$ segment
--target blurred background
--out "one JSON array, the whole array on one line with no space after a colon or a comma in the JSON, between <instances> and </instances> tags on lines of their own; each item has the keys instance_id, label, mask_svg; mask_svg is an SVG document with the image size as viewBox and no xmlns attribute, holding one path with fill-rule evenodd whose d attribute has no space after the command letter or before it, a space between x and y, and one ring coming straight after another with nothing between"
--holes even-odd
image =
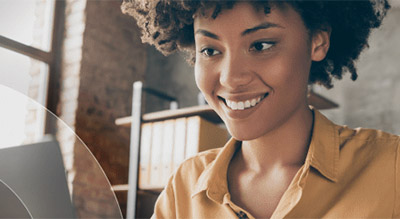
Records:
<instances>
[{"instance_id":1,"label":"blurred background","mask_svg":"<svg viewBox=\"0 0 400 219\"><path fill-rule=\"evenodd\" d=\"M141 43L139 31L133 18L121 13L121 0L1 0L0 15L0 83L26 95L44 106L60 118L82 139L99 162L112 185L126 184L128 180L130 129L115 125L115 119L131 115L132 93L132 84L136 81L143 81L146 86L154 88L177 99L180 107L194 106L198 104L198 90L194 81L193 69L184 60L183 56L179 54L165 57L152 47ZM337 108L324 110L321 112L337 123L349 126L353 128L362 127L379 129L396 134L400 134L400 0L391 0L392 6L381 28L373 32L370 38L370 47L363 52L357 64L359 76L356 82L351 82L349 73L345 75L342 81L335 81L333 89L327 90L322 87L314 86L313 91L338 104ZM11 112L19 115L20 120L10 123L8 127L19 131L27 138L39 138L56 125L48 122L44 113L21 105ZM93 197L94 203L82 203L81 215L94 218L102 214L101 195L79 190L82 195ZM152 112L168 108L168 103L149 97L144 100L143 112ZM62 128L57 133L59 140L67 147L74 147L76 139L65 134ZM126 206L126 192L118 192L117 196L122 208ZM95 186L92 180L88 178L86 183ZM78 163L71 159L71 168ZM0 133L7 133L4 129Z\"/></svg>"}]
</instances>

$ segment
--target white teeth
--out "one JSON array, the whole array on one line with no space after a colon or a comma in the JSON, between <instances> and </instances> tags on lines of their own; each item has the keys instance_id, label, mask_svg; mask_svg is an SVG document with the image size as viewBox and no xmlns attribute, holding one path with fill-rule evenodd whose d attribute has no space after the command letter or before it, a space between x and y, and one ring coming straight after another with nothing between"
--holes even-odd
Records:
<instances>
[{"instance_id":1,"label":"white teeth","mask_svg":"<svg viewBox=\"0 0 400 219\"><path fill-rule=\"evenodd\" d=\"M231 108L231 101L227 100L226 101L227 106Z\"/></svg>"},{"instance_id":2,"label":"white teeth","mask_svg":"<svg viewBox=\"0 0 400 219\"><path fill-rule=\"evenodd\" d=\"M259 103L264 97L260 97L249 100L243 101L234 102L236 101L226 100L226 105L233 110L242 110L253 107Z\"/></svg>"},{"instance_id":3,"label":"white teeth","mask_svg":"<svg viewBox=\"0 0 400 219\"><path fill-rule=\"evenodd\" d=\"M233 101L231 101L231 107L233 110L237 110L238 108L238 103Z\"/></svg>"},{"instance_id":4,"label":"white teeth","mask_svg":"<svg viewBox=\"0 0 400 219\"><path fill-rule=\"evenodd\" d=\"M257 104L256 99L252 99L251 102L251 106L255 106Z\"/></svg>"},{"instance_id":5,"label":"white teeth","mask_svg":"<svg viewBox=\"0 0 400 219\"><path fill-rule=\"evenodd\" d=\"M243 110L244 108L244 103L242 102L238 102L238 108L239 110Z\"/></svg>"},{"instance_id":6,"label":"white teeth","mask_svg":"<svg viewBox=\"0 0 400 219\"><path fill-rule=\"evenodd\" d=\"M244 104L245 106L243 107L248 108L252 105L251 104L249 100L248 100L244 102L246 103Z\"/></svg>"}]
</instances>

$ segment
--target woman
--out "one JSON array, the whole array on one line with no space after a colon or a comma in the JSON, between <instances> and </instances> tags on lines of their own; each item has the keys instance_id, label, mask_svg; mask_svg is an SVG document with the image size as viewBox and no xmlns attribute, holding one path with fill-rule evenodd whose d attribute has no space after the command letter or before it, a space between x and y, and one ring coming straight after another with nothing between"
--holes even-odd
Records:
<instances>
[{"instance_id":1,"label":"woman","mask_svg":"<svg viewBox=\"0 0 400 219\"><path fill-rule=\"evenodd\" d=\"M353 63L365 47L371 29L379 27L390 5L385 1L376 2L362 1L278 1L274 2L256 1L139 1L124 3L123 10L135 17L143 31L143 41L155 45L164 55L179 50L188 52L195 69L196 83L210 105L223 120L233 138L222 148L205 152L185 161L172 177L156 203L154 218L220 218L347 217L400 217L400 165L399 156L400 138L377 130L352 129L334 124L307 103L307 84L318 83L330 88L332 77L340 79L347 69L354 80L358 77Z\"/></svg>"}]
</instances>

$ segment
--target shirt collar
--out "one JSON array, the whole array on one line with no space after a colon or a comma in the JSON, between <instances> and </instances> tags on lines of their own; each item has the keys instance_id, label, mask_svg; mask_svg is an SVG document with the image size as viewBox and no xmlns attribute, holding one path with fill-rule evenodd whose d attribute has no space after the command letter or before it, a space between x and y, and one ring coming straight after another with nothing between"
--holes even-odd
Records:
<instances>
[{"instance_id":1,"label":"shirt collar","mask_svg":"<svg viewBox=\"0 0 400 219\"><path fill-rule=\"evenodd\" d=\"M224 195L228 193L227 176L228 167L231 159L238 148L241 144L241 142L231 138L225 145L218 154L214 161L208 165L200 176L195 186L195 188L192 194L192 198L205 190L207 197L222 205Z\"/></svg>"},{"instance_id":2,"label":"shirt collar","mask_svg":"<svg viewBox=\"0 0 400 219\"><path fill-rule=\"evenodd\" d=\"M310 143L309 150L306 160L324 176L332 181L337 182L338 169L339 155L340 144L339 139L339 126L335 124L328 119L317 110L313 109L314 115L314 120L312 138Z\"/></svg>"},{"instance_id":3,"label":"shirt collar","mask_svg":"<svg viewBox=\"0 0 400 219\"><path fill-rule=\"evenodd\" d=\"M314 119L312 137L306 159L306 165L311 165L321 173L325 177L333 182L337 182L337 172L339 157L339 145L338 126L333 123L329 120L317 110L311 108L314 113ZM195 188L192 194L192 198L202 192L206 192L207 197L222 205L224 195L228 193L227 176L228 165L235 152L241 144L241 142L231 138L220 151L214 161L208 165L200 176L195 186Z\"/></svg>"}]
</instances>

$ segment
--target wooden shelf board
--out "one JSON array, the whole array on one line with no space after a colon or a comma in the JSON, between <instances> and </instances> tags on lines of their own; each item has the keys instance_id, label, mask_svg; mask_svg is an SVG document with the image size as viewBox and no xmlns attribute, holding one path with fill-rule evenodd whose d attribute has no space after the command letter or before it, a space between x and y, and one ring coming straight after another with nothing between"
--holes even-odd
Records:
<instances>
[{"instance_id":1,"label":"wooden shelf board","mask_svg":"<svg viewBox=\"0 0 400 219\"><path fill-rule=\"evenodd\" d=\"M156 112L145 114L142 116L143 122L150 122L168 119L172 119L182 117L187 117L191 116L198 115L212 122L217 123L221 123L222 121L215 111L208 105L198 105L200 106L195 106L173 110L167 110Z\"/></svg>"},{"instance_id":2,"label":"wooden shelf board","mask_svg":"<svg viewBox=\"0 0 400 219\"><path fill-rule=\"evenodd\" d=\"M113 192L114 191L128 191L129 185L127 184L122 184L120 185L112 185Z\"/></svg>"},{"instance_id":3,"label":"wooden shelf board","mask_svg":"<svg viewBox=\"0 0 400 219\"><path fill-rule=\"evenodd\" d=\"M161 187L148 186L150 187L139 188L138 191L148 192L153 193L159 193L164 189ZM112 185L112 188L114 192L127 192L129 188L129 185L127 184L122 184L118 185Z\"/></svg>"},{"instance_id":4,"label":"wooden shelf board","mask_svg":"<svg viewBox=\"0 0 400 219\"><path fill-rule=\"evenodd\" d=\"M336 103L316 93L312 91L311 91L308 98L309 104L313 106L317 109L321 110L326 109L331 109L339 107L340 106Z\"/></svg>"},{"instance_id":5,"label":"wooden shelf board","mask_svg":"<svg viewBox=\"0 0 400 219\"><path fill-rule=\"evenodd\" d=\"M118 118L117 118L115 122L116 125L120 126L129 127L131 126L131 122L132 120L131 116L126 117Z\"/></svg>"},{"instance_id":6,"label":"wooden shelf board","mask_svg":"<svg viewBox=\"0 0 400 219\"><path fill-rule=\"evenodd\" d=\"M222 123L221 119L213 109L208 105L201 105L199 106L195 106L173 110L167 110L150 113L144 114L142 117L142 122L151 122L164 120L169 119L173 119L181 117L188 117L198 115L211 122L216 123ZM121 126L130 127L132 119L129 115L129 117L125 117L116 119L115 124Z\"/></svg>"}]
</instances>

